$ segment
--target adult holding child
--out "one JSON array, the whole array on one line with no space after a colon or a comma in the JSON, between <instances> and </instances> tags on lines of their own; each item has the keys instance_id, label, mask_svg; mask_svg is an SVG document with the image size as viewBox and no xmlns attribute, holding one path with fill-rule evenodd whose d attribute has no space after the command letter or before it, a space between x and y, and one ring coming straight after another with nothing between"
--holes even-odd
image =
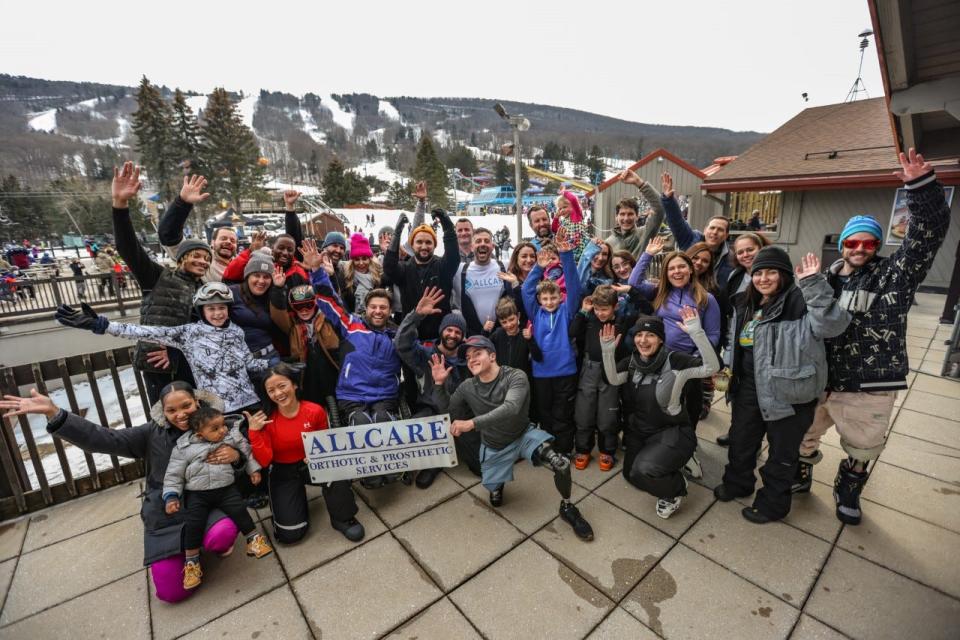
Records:
<instances>
[{"instance_id":1,"label":"adult holding child","mask_svg":"<svg viewBox=\"0 0 960 640\"><path fill-rule=\"evenodd\" d=\"M202 405L222 409L222 401L212 394L195 390L187 383L175 380L160 391L160 399L152 407L149 422L139 426L122 429L103 427L58 407L47 397L32 389L30 397L5 396L0 405L6 417L28 414L43 415L48 419L47 431L89 453L100 453L144 460L146 464L145 484L140 515L144 526L144 565L149 567L158 600L174 603L187 598L192 592L182 587L185 559L183 542L184 512L167 514L162 496L165 472L172 452L179 438L190 429L188 420ZM220 511L214 511L208 519L201 547L211 552L229 556L238 533L238 527ZM242 466L243 460L239 452L228 444L214 449L205 459L209 464Z\"/></svg>"}]
</instances>

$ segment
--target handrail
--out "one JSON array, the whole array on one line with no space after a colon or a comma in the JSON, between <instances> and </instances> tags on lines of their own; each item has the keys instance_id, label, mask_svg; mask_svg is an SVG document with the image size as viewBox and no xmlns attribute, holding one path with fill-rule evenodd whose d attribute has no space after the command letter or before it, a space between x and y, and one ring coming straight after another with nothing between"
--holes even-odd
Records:
<instances>
[{"instance_id":1,"label":"handrail","mask_svg":"<svg viewBox=\"0 0 960 640\"><path fill-rule=\"evenodd\" d=\"M72 463L66 449L72 446L55 437L49 442L39 442L27 415L3 419L0 434L0 466L4 467L0 479L0 521L97 491L142 476L145 469L141 460L123 463L115 456L109 456L109 468L98 468L94 455L87 453ZM133 368L134 350L132 346L4 368L0 369L0 389L3 394L26 396L33 387L46 396L53 392L59 396L58 405L78 415L93 414L91 420L105 426L110 426L110 415L119 410L115 428L131 428L131 407L141 406L146 417L150 414L142 375ZM112 393L101 391L100 384L110 388L112 383ZM38 427L44 421L33 416L34 426ZM129 379L132 375L136 390L130 389ZM51 475L62 477L62 481L51 479ZM129 382L125 391L123 382L124 378ZM100 467L107 466L102 457Z\"/></svg>"},{"instance_id":2,"label":"handrail","mask_svg":"<svg viewBox=\"0 0 960 640\"><path fill-rule=\"evenodd\" d=\"M127 307L138 305L142 294L138 283L131 273L109 273L36 279L19 279L11 281L0 277L0 319L36 314L53 313L60 304L77 305L84 301L95 308L117 307L121 315L125 316Z\"/></svg>"}]
</instances>

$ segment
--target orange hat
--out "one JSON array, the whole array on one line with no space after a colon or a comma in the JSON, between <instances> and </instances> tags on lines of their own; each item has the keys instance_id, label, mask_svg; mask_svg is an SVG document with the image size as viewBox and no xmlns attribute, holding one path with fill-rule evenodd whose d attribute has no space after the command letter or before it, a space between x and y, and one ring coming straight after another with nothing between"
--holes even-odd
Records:
<instances>
[{"instance_id":1,"label":"orange hat","mask_svg":"<svg viewBox=\"0 0 960 640\"><path fill-rule=\"evenodd\" d=\"M435 232L431 226L427 224L421 224L421 225L413 229L410 234L409 241L412 246L416 235L420 233L425 233L429 234L432 238L436 246L437 242L437 237Z\"/></svg>"}]
</instances>

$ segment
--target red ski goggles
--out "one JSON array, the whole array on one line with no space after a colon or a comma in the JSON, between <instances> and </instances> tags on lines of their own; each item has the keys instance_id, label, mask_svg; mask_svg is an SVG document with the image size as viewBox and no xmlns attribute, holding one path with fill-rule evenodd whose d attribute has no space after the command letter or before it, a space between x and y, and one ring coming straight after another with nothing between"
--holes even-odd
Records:
<instances>
[{"instance_id":1,"label":"red ski goggles","mask_svg":"<svg viewBox=\"0 0 960 640\"><path fill-rule=\"evenodd\" d=\"M856 250L862 247L866 250L871 251L876 250L880 247L881 241L877 239L857 239L847 238L842 243L844 248L852 250Z\"/></svg>"}]
</instances>

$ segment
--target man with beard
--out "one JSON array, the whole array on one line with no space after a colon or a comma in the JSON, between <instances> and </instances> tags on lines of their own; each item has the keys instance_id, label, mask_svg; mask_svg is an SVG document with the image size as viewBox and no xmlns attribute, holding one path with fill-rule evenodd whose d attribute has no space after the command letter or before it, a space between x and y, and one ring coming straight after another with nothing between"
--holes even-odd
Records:
<instances>
[{"instance_id":1,"label":"man with beard","mask_svg":"<svg viewBox=\"0 0 960 640\"><path fill-rule=\"evenodd\" d=\"M534 237L529 241L535 246L537 251L541 249L543 244L552 241L553 237L550 216L546 208L542 205L532 205L527 213L528 221L534 233Z\"/></svg>"},{"instance_id":2,"label":"man with beard","mask_svg":"<svg viewBox=\"0 0 960 640\"><path fill-rule=\"evenodd\" d=\"M714 256L715 276L718 286L724 288L733 268L728 258L729 250L727 243L730 230L730 220L723 216L712 216L707 222L702 232L693 230L684 218L674 194L672 177L664 171L661 179L662 191L661 200L667 223L674 236L677 250L685 251L697 242L705 242Z\"/></svg>"},{"instance_id":3,"label":"man with beard","mask_svg":"<svg viewBox=\"0 0 960 640\"><path fill-rule=\"evenodd\" d=\"M511 290L511 285L499 277L506 270L501 262L493 259L494 246L491 232L484 228L477 228L473 235L473 260L461 264L454 279L452 307L464 315L468 335L484 334L489 335L496 326L496 307L500 298Z\"/></svg>"},{"instance_id":4,"label":"man with beard","mask_svg":"<svg viewBox=\"0 0 960 640\"><path fill-rule=\"evenodd\" d=\"M157 229L159 241L171 257L175 257L183 240L183 229L194 205L207 199L210 193L202 193L207 185L206 179L202 176L185 176L183 186L180 193L167 208L159 220ZM228 226L215 227L211 240L213 259L203 279L206 282L222 281L224 271L231 260L235 257L238 244L236 231Z\"/></svg>"},{"instance_id":5,"label":"man with beard","mask_svg":"<svg viewBox=\"0 0 960 640\"><path fill-rule=\"evenodd\" d=\"M435 343L417 340L417 328L425 318L441 314L439 304L444 296L441 290L432 286L425 292L412 313L408 314L399 327L394 343L402 361L422 379L422 389L417 400L414 417L425 417L443 413L437 403L431 368L431 358L438 353L454 368L443 384L451 395L460 383L471 376L466 363L458 357L458 351L466 332L466 325L462 316L456 312L447 314L441 319L439 339ZM475 474L480 475L479 451L479 437L474 433L468 433L456 439L457 455ZM419 470L416 479L417 486L422 489L428 488L440 472L440 468Z\"/></svg>"},{"instance_id":6,"label":"man with beard","mask_svg":"<svg viewBox=\"0 0 960 640\"><path fill-rule=\"evenodd\" d=\"M459 254L460 263L468 263L473 257L472 247L474 230L472 221L466 218L461 218L456 221L455 228Z\"/></svg>"},{"instance_id":7,"label":"man with beard","mask_svg":"<svg viewBox=\"0 0 960 640\"><path fill-rule=\"evenodd\" d=\"M402 313L406 315L412 312L425 291L431 287L438 287L444 294L445 298L441 303L441 311L445 314L450 312L449 296L451 292L453 279L460 264L456 233L454 225L445 211L435 207L430 214L439 221L443 229L444 254L442 258L434 255L437 243L436 234L430 225L422 224L414 228L410 233L409 242L413 251L410 260L401 261L399 255L402 230L409 221L405 214L400 215L393 238L384 258L384 271L391 282L397 285L401 292ZM423 320L419 326L418 333L421 339L435 339L439 334L440 317L432 316Z\"/></svg>"},{"instance_id":8,"label":"man with beard","mask_svg":"<svg viewBox=\"0 0 960 640\"><path fill-rule=\"evenodd\" d=\"M831 426L836 425L841 446L849 457L840 463L834 483L837 518L844 523L856 526L861 521L860 494L868 476L868 468L883 450L897 391L907 388L906 376L909 371L906 340L907 316L918 288L928 272L947 234L950 222L950 209L932 166L911 148L908 155L898 154L902 170L894 174L905 183L910 218L907 234L898 250L887 259L877 255L882 244L882 226L871 216L859 215L849 219L838 239L842 258L829 268L827 276L841 307L851 314L852 319L843 335L826 340L828 367L828 386L800 448L800 461L792 489L794 493L809 492L812 485L812 468L822 457L818 449L821 437Z\"/></svg>"},{"instance_id":9,"label":"man with beard","mask_svg":"<svg viewBox=\"0 0 960 640\"><path fill-rule=\"evenodd\" d=\"M660 195L653 186L642 179L632 170L626 169L619 175L623 183L636 186L652 209L652 215L648 215L644 225L638 228L639 204L635 198L623 198L616 205L616 226L605 241L610 248L611 255L617 250L628 250L636 259L646 247L648 242L658 231L664 219L664 208L660 200Z\"/></svg>"},{"instance_id":10,"label":"man with beard","mask_svg":"<svg viewBox=\"0 0 960 640\"><path fill-rule=\"evenodd\" d=\"M181 240L174 255L176 269L166 268L153 261L137 239L130 217L128 202L140 190L139 167L128 161L120 171L115 168L112 185L113 227L117 251L137 280L143 293L140 312L141 323L145 325L170 327L189 323L197 318L193 298L212 262L212 251L205 242L194 239ZM143 373L147 395L151 405L159 399L159 392L167 384L175 380L181 380L194 384L190 368L180 351L145 342L138 342L134 361L135 367ZM209 194L201 193L206 181L201 177L186 178L178 199L185 205L192 205L205 199Z\"/></svg>"},{"instance_id":11,"label":"man with beard","mask_svg":"<svg viewBox=\"0 0 960 640\"><path fill-rule=\"evenodd\" d=\"M513 479L513 467L518 460L527 459L535 466L542 466L553 472L555 485L561 496L559 516L569 524L580 539L588 541L595 537L592 528L570 501L572 484L569 460L551 447L552 435L531 425L529 419L530 389L527 377L522 371L498 364L494 345L487 337L471 335L460 347L472 377L463 381L451 395L445 384L453 369L445 365L445 357L438 354L431 359L432 375L440 408L449 410L451 419L450 432L457 438L474 431L480 432L481 483L488 490L491 506L502 506L504 485Z\"/></svg>"}]
</instances>

